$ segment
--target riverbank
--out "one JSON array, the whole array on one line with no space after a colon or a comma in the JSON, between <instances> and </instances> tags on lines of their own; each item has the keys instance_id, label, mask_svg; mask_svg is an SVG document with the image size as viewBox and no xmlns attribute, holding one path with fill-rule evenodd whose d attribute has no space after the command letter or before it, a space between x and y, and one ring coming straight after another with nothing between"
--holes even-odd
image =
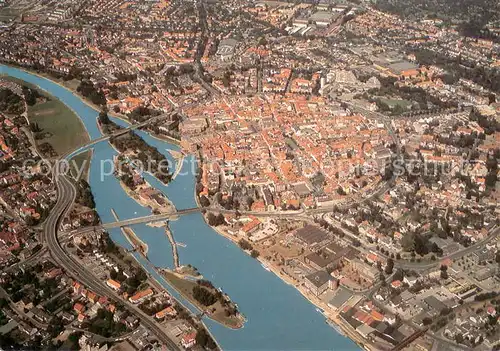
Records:
<instances>
[{"instance_id":1,"label":"riverbank","mask_svg":"<svg viewBox=\"0 0 500 351\"><path fill-rule=\"evenodd\" d=\"M176 180L175 179L180 173L184 164L185 158L185 154L182 152L180 152L172 150L167 150L172 156L176 162L176 167L172 177L172 180Z\"/></svg>"},{"instance_id":2,"label":"riverbank","mask_svg":"<svg viewBox=\"0 0 500 351\"><path fill-rule=\"evenodd\" d=\"M62 79L58 79L48 74L42 73L27 69L25 67L17 66L6 63L2 63L0 64L18 69L30 74L37 76L41 78L47 79L65 89L70 91L74 95L79 98L82 102L91 108L96 111L101 111L102 107L95 104L90 101L84 96L78 92L74 85L70 84ZM171 137L167 135L159 134L154 134L148 129L148 134L152 137L157 139L163 141L182 147L182 141L178 139ZM108 111L108 115L129 124L134 124L126 115L112 111ZM48 92L42 89L44 92L48 93ZM172 105L173 108L177 108L176 107Z\"/></svg>"},{"instance_id":3,"label":"riverbank","mask_svg":"<svg viewBox=\"0 0 500 351\"><path fill-rule=\"evenodd\" d=\"M218 301L208 306L203 305L193 296L193 288L200 287L200 285L197 280L186 279L180 274L164 268L161 272L166 281L180 294L188 301L199 309L205 315L211 319L227 328L234 329L239 329L243 327L244 323L244 319L239 312L235 315L227 315L228 309L222 305L220 301ZM212 288L203 288L215 294L216 290Z\"/></svg>"},{"instance_id":4,"label":"riverbank","mask_svg":"<svg viewBox=\"0 0 500 351\"><path fill-rule=\"evenodd\" d=\"M66 90L70 92L81 100L81 102L85 104L91 108L96 111L100 111L99 107L90 103L81 95L74 89L66 86L57 81L53 76L41 74L35 71L26 69L25 67L17 66L3 62L0 64L9 67L13 68L34 76L44 79L48 80L52 83L57 85ZM40 90L49 95L52 96L51 92L38 85L36 85ZM67 104L64 105L71 110L76 116L79 116L77 112L73 108ZM88 136L91 136L84 122L80 118L80 121L84 127ZM14 77L12 78L18 79L21 81L25 80ZM5 75L8 77L12 77L9 75ZM26 83L33 84L25 81Z\"/></svg>"},{"instance_id":5,"label":"riverbank","mask_svg":"<svg viewBox=\"0 0 500 351\"><path fill-rule=\"evenodd\" d=\"M91 166L91 162L93 155L93 149L91 148L82 152L72 157L70 161L70 165L71 173L74 178L78 180L83 178L88 184L90 175L89 172Z\"/></svg>"},{"instance_id":6,"label":"riverbank","mask_svg":"<svg viewBox=\"0 0 500 351\"><path fill-rule=\"evenodd\" d=\"M172 249L173 263L176 271L180 268L180 264L177 245L168 225L167 223L165 226L165 233L172 247Z\"/></svg>"},{"instance_id":7,"label":"riverbank","mask_svg":"<svg viewBox=\"0 0 500 351\"><path fill-rule=\"evenodd\" d=\"M126 185L123 181L119 180L119 183L125 193L136 202L143 207L150 208L153 212L164 213L172 213L177 211L173 203L163 194L162 198L166 203L161 206L157 204L152 200L147 201L142 198L138 193L142 190L155 189L146 180L143 185L137 186L136 190L133 190Z\"/></svg>"},{"instance_id":8,"label":"riverbank","mask_svg":"<svg viewBox=\"0 0 500 351\"><path fill-rule=\"evenodd\" d=\"M160 134L153 134L148 130L146 130L150 136L151 137L160 141L167 142L173 144L177 146L182 147L182 141L166 135ZM130 123L130 121L128 121L126 122Z\"/></svg>"},{"instance_id":9,"label":"riverbank","mask_svg":"<svg viewBox=\"0 0 500 351\"><path fill-rule=\"evenodd\" d=\"M181 252L181 261L188 262L200 268L201 273L215 284L222 287L239 304L239 308L248 319L244 327L237 330L231 330L222 326L208 318L204 318L203 322L223 349L283 349L320 350L331 349L332 345L341 350L356 350L360 349L350 340L338 334L326 323L324 318L296 290L262 268L258 261L251 258L208 226L200 214L196 213L180 217L170 224L174 236L186 244ZM98 210L104 223L114 221L109 210L115 207L121 218L131 218L148 215L148 211L127 196L118 183L116 177L100 177L99 163L116 155L106 142L95 146L90 179ZM165 267L171 265L170 246L161 228L155 228L143 225L135 227L140 229L139 236L149 244L148 261L136 253L131 253L149 273L194 313L198 313L197 309L179 295L164 278L157 274L155 267ZM2 67L3 72L30 81L52 92L77 111L94 139L100 136L95 125L97 114L70 92L45 79L41 79L15 69ZM190 171L186 176L179 177L167 187L151 179L151 184L168 195L169 199L180 209L195 207L195 175ZM118 228L110 229L110 234L114 241L124 247L128 247L129 243ZM161 142L141 132L148 143L153 143L160 151L173 147Z\"/></svg>"},{"instance_id":10,"label":"riverbank","mask_svg":"<svg viewBox=\"0 0 500 351\"><path fill-rule=\"evenodd\" d=\"M302 285L298 284L285 274L282 273L281 270L263 257L261 256L255 258L265 270L275 274L281 281L294 288L310 303L323 311L322 315L325 317L325 324L329 320L335 324L342 332L346 336L354 342L361 348L371 349L365 345L366 341L359 334L352 330L350 328L341 318L338 311L333 309L314 295L310 294L308 290ZM215 227L209 225L206 216L202 214L203 219L208 227L209 226L218 234L234 243L238 248L240 250L251 256L251 253L240 248L239 241L240 237L229 234L220 227ZM200 202L195 190L194 194L196 205L201 208Z\"/></svg>"},{"instance_id":11,"label":"riverbank","mask_svg":"<svg viewBox=\"0 0 500 351\"><path fill-rule=\"evenodd\" d=\"M274 274L284 282L289 285L292 286L299 291L302 296L312 304L323 311L322 314L325 318L325 323L329 320L335 324L341 330L343 334L347 336L362 348L371 349L366 345L366 341L359 334L352 330L350 328L340 316L340 310L336 310L332 308L326 303L321 300L317 297L311 294L305 286L294 281L287 275L282 272L280 268L275 266L270 260L266 260L264 257L260 256L254 259L260 262L263 268ZM223 228L217 227L212 227L218 234L231 241L241 249L244 252L250 256L250 252L245 251L239 247L239 241L240 237L232 235L223 230ZM207 224L208 226L208 222L205 216L203 216Z\"/></svg>"},{"instance_id":12,"label":"riverbank","mask_svg":"<svg viewBox=\"0 0 500 351\"><path fill-rule=\"evenodd\" d=\"M144 256L147 257L148 252L149 248L147 244L140 239L137 235L131 228L127 227L123 227L122 229L121 227L122 232L134 249L136 250Z\"/></svg>"},{"instance_id":13,"label":"riverbank","mask_svg":"<svg viewBox=\"0 0 500 351\"><path fill-rule=\"evenodd\" d=\"M36 133L39 137L34 138L38 149L42 144L48 143L57 155L64 155L68 152L90 141L90 137L83 123L74 111L57 98L48 92L34 85L19 79L8 76L2 76L2 79L7 80L19 85L24 86L37 91L40 96L33 105L26 104L26 113L29 123L39 128L37 130L32 129L34 136ZM43 155L49 158L51 155Z\"/></svg>"}]
</instances>

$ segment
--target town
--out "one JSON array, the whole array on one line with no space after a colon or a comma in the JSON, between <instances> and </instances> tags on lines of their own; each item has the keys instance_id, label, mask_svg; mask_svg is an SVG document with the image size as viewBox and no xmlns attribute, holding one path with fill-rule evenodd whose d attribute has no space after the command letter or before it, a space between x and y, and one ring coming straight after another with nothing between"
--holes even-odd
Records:
<instances>
[{"instance_id":1,"label":"town","mask_svg":"<svg viewBox=\"0 0 500 351\"><path fill-rule=\"evenodd\" d=\"M370 350L495 350L500 348L500 206L499 160L500 156L500 7L486 0L458 11L445 8L446 0L432 1L428 8L411 13L391 1L327 0L314 1L176 0L133 1L103 0L49 2L36 0L6 0L0 3L0 59L2 64L52 80L99 115L89 123L56 96L0 68L0 114L0 346L84 349L220 349L225 343L213 334L212 321L239 332L247 321L246 306L216 281L218 273L193 266L175 226L186 216L199 212L208 225L261 266L301 293L335 332ZM140 210L133 218L99 206L103 196L94 185L94 155L101 143L109 143L113 152L111 177ZM139 224L162 230L174 262L158 265L149 236L140 231ZM59 159L71 160L69 183L75 195L68 209L58 209L65 189L54 170ZM173 188L193 169L194 189L184 187L185 197L194 195L193 203L178 205ZM48 229L56 212L54 237L71 264L57 257ZM96 128L102 139L97 145L88 124ZM151 139L176 146L164 150ZM139 169L148 160L152 169ZM403 0L410 7L419 1Z\"/></svg>"}]
</instances>

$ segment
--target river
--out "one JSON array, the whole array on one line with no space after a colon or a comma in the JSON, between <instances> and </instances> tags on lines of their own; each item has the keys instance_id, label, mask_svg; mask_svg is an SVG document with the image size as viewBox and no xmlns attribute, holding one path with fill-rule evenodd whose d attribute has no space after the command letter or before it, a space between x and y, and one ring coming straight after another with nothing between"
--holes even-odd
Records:
<instances>
[{"instance_id":1,"label":"river","mask_svg":"<svg viewBox=\"0 0 500 351\"><path fill-rule=\"evenodd\" d=\"M288 285L272 273L262 268L259 262L246 254L230 241L218 234L206 224L200 212L183 216L169 224L176 241L184 243L187 247L179 247L180 263L194 265L204 277L223 289L239 307L248 320L243 328L236 330L228 329L205 317L204 322L224 350L359 350L354 342L338 333L325 322L325 318L293 287ZM125 193L114 175L101 177L101 163L112 159L117 152L106 142L95 144L90 172L90 183L99 215L104 223L114 221L111 209L115 210L121 220L150 214L150 210L139 205ZM101 135L96 123L98 112L86 104L69 90L49 80L13 67L0 65L0 72L36 85L62 101L78 115L84 124L91 139L98 139ZM193 156L188 156L181 173L168 187L146 174L147 181L168 196L177 209L196 207L194 195L195 179L191 171ZM148 257L155 267L173 267L173 261L171 247L163 228L155 228L143 224L131 226L149 248ZM142 131L136 131L145 141L167 156L175 169L175 162L167 149L178 150L177 146L155 138ZM129 249L130 245L119 229L113 229L110 233L112 240ZM165 288L195 313L196 308L183 299L159 277L157 277ZM155 276L145 259L137 255L137 259ZM125 126L126 122L113 118L115 122Z\"/></svg>"}]
</instances>

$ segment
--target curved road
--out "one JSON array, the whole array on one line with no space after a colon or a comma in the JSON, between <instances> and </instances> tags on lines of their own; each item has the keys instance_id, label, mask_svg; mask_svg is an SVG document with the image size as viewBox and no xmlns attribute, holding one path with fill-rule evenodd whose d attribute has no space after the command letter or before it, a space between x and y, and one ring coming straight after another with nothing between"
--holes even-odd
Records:
<instances>
[{"instance_id":1,"label":"curved road","mask_svg":"<svg viewBox=\"0 0 500 351\"><path fill-rule=\"evenodd\" d=\"M136 315L141 321L143 325L171 350L179 350L179 348L153 320L136 306L126 301L122 300L109 288L101 282L101 280L88 271L69 254L64 250L57 237L58 228L61 221L75 200L77 192L74 186L66 176L61 174L60 163L56 163L55 170L53 177L57 188L58 195L56 204L50 213L45 223L42 240L46 240L51 255L58 264L65 269L67 273L79 281L99 295L111 297L121 301L125 307Z\"/></svg>"}]
</instances>

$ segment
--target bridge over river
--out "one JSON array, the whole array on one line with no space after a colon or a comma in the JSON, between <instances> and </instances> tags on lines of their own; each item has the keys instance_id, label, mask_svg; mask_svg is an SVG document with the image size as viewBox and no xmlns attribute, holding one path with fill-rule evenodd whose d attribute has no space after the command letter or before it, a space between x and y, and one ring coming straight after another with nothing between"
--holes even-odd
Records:
<instances>
[{"instance_id":1,"label":"bridge over river","mask_svg":"<svg viewBox=\"0 0 500 351\"><path fill-rule=\"evenodd\" d=\"M71 232L72 235L76 235L86 233L100 229L107 229L118 228L138 224L156 222L173 218L180 216L206 211L211 211L224 214L233 214L248 215L262 217L285 218L291 218L301 220L310 220L310 217L306 216L303 210L280 212L266 212L246 211L228 210L220 208L210 207L203 208L201 207L196 207L194 208L189 208L158 214L154 214L130 219L118 220L114 222L110 222L95 226L90 226L77 229Z\"/></svg>"},{"instance_id":2,"label":"bridge over river","mask_svg":"<svg viewBox=\"0 0 500 351\"><path fill-rule=\"evenodd\" d=\"M73 150L59 158L63 160L72 155L76 154L100 142L117 137L125 134L129 132L140 128L152 123L171 116L172 112L149 118L149 119L143 122L128 126L128 127L120 129L111 134L107 135L103 135L102 137L90 140L90 141L77 147Z\"/></svg>"}]
</instances>

